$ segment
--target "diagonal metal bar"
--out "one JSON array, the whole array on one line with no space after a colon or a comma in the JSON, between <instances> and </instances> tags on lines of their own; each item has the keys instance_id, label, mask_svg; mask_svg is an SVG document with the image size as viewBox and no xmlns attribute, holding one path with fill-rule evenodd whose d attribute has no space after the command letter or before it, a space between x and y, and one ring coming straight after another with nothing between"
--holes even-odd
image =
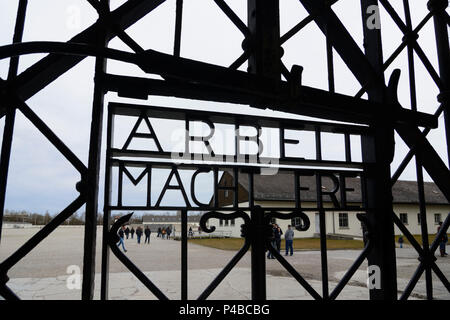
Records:
<instances>
[{"instance_id":1,"label":"diagonal metal bar","mask_svg":"<svg viewBox=\"0 0 450 320\"><path fill-rule=\"evenodd\" d=\"M224 0L214 0L214 1L233 23L241 32L246 38L250 36L250 32L247 26L246 25L236 14L228 5Z\"/></svg>"},{"instance_id":2,"label":"diagonal metal bar","mask_svg":"<svg viewBox=\"0 0 450 320\"><path fill-rule=\"evenodd\" d=\"M409 282L402 295L400 300L406 300L410 295L425 269L428 263L438 276L447 289L449 290L448 281L442 273L439 268L435 263L427 257L433 255L439 244L438 239L442 236L447 229L450 223L450 213L444 223L440 231L436 236L427 254L424 250L414 237L404 225L393 211L393 218L394 222L419 254L421 262L418 267L413 276Z\"/></svg>"},{"instance_id":3,"label":"diagonal metal bar","mask_svg":"<svg viewBox=\"0 0 450 320\"><path fill-rule=\"evenodd\" d=\"M389 2L390 1L384 0L379 0L379 1L383 6L392 19L401 31L404 34L408 33L408 29L404 22L403 21L399 16L396 11Z\"/></svg>"},{"instance_id":4,"label":"diagonal metal bar","mask_svg":"<svg viewBox=\"0 0 450 320\"><path fill-rule=\"evenodd\" d=\"M234 70L238 69L241 65L245 63L245 61L247 61L251 54L252 53L248 50L245 50L229 67L230 69L234 69Z\"/></svg>"},{"instance_id":5,"label":"diagonal metal bar","mask_svg":"<svg viewBox=\"0 0 450 320\"><path fill-rule=\"evenodd\" d=\"M42 59L30 67L19 75L15 84L19 95L22 99L26 100L83 60L86 57L80 56L70 56L58 54L51 54ZM110 19L114 21L117 26L123 29L126 29L147 14L155 9L167 0L151 0L147 1L137 0L129 0L118 8L111 12ZM71 39L69 42L76 43L80 43L95 44L96 34L102 29L104 24L100 20ZM111 34L108 40L111 40L114 34ZM0 109L0 115L3 113Z\"/></svg>"},{"instance_id":6,"label":"diagonal metal bar","mask_svg":"<svg viewBox=\"0 0 450 320\"><path fill-rule=\"evenodd\" d=\"M305 18L303 19L283 35L281 36L280 41L280 45L281 45L291 38L310 23L310 22L314 21L314 19L317 15L321 14L321 10L318 10L310 14ZM329 0L331 1L327 1L327 6L331 6L340 0Z\"/></svg>"},{"instance_id":7,"label":"diagonal metal bar","mask_svg":"<svg viewBox=\"0 0 450 320\"><path fill-rule=\"evenodd\" d=\"M408 283L399 299L400 300L402 301L407 300L410 295L414 289L418 281L422 275L425 269L423 265L424 264L420 264L413 276Z\"/></svg>"},{"instance_id":8,"label":"diagonal metal bar","mask_svg":"<svg viewBox=\"0 0 450 320\"><path fill-rule=\"evenodd\" d=\"M131 218L132 213L124 216L120 218L114 223L109 232L108 239L108 243L112 251L117 258L138 278L158 299L163 300L168 300L167 296L144 274L129 258L122 253L117 245L119 238L117 234L119 228Z\"/></svg>"},{"instance_id":9,"label":"diagonal metal bar","mask_svg":"<svg viewBox=\"0 0 450 320\"><path fill-rule=\"evenodd\" d=\"M394 51L384 63L383 66L383 71L386 71L387 69L407 46L410 40L410 38L408 37L404 37L401 43ZM411 33L410 31L410 36L417 35L420 31L433 16L433 15L430 11L416 27ZM366 92L368 87L370 83L365 84L367 85L362 86L362 87L355 96L355 97L359 98Z\"/></svg>"},{"instance_id":10,"label":"diagonal metal bar","mask_svg":"<svg viewBox=\"0 0 450 320\"><path fill-rule=\"evenodd\" d=\"M0 285L0 296L4 297L7 300L9 300L16 301L21 299L7 286L5 285Z\"/></svg>"},{"instance_id":11,"label":"diagonal metal bar","mask_svg":"<svg viewBox=\"0 0 450 320\"><path fill-rule=\"evenodd\" d=\"M31 251L52 232L61 224L83 205L85 201L83 196L80 196L76 199L55 217L46 225L34 235L23 245L10 256L0 264L0 275L6 275L9 269L11 268Z\"/></svg>"},{"instance_id":12,"label":"diagonal metal bar","mask_svg":"<svg viewBox=\"0 0 450 320\"><path fill-rule=\"evenodd\" d=\"M266 241L266 246L267 248L280 263L301 285L313 298L317 300L321 300L323 299L317 291L298 273L283 257L271 244L270 241Z\"/></svg>"},{"instance_id":13,"label":"diagonal metal bar","mask_svg":"<svg viewBox=\"0 0 450 320\"><path fill-rule=\"evenodd\" d=\"M360 83L362 85L369 83L385 86L379 79L380 75L377 75L369 63L366 58L345 28L331 9L324 9L323 14L315 19L315 21L324 34L331 38L332 45L341 56L344 61ZM420 131L416 126L409 123L405 123L400 125L396 125L395 129L410 148L417 145L418 152L423 153L423 164L428 173L447 199L450 201L450 172L430 143L422 136ZM323 7L322 1L306 0L300 0L301 2L309 12ZM327 24L329 29L327 34Z\"/></svg>"},{"instance_id":14,"label":"diagonal metal bar","mask_svg":"<svg viewBox=\"0 0 450 320\"><path fill-rule=\"evenodd\" d=\"M442 89L442 82L439 76L430 62L423 51L415 40L413 39L413 45L414 49L419 57L432 78L435 82L438 87ZM411 33L406 24L404 23L395 10L387 0L379 0L404 35L413 34L418 34L416 33Z\"/></svg>"},{"instance_id":15,"label":"diagonal metal bar","mask_svg":"<svg viewBox=\"0 0 450 320\"><path fill-rule=\"evenodd\" d=\"M364 261L366 259L371 248L370 239L361 253L351 267L346 273L343 277L338 284L330 294L329 298L332 300L335 300L341 292L351 278L359 268Z\"/></svg>"},{"instance_id":16,"label":"diagonal metal bar","mask_svg":"<svg viewBox=\"0 0 450 320\"><path fill-rule=\"evenodd\" d=\"M391 180L391 184L394 185L395 183L399 178L407 166L414 156L416 151L416 147L412 147L408 152L401 163L392 176ZM439 118L442 113L444 109L444 105L441 104L440 106L435 113L435 117ZM423 137L425 138L431 130L430 128L425 128L422 132Z\"/></svg>"},{"instance_id":17,"label":"diagonal metal bar","mask_svg":"<svg viewBox=\"0 0 450 320\"><path fill-rule=\"evenodd\" d=\"M209 296L217 287L229 273L242 258L248 250L250 247L250 243L246 238L244 245L229 262L217 276L213 281L202 293L197 299L198 300L206 300Z\"/></svg>"},{"instance_id":18,"label":"diagonal metal bar","mask_svg":"<svg viewBox=\"0 0 450 320\"><path fill-rule=\"evenodd\" d=\"M1 243L2 228L4 209L6 198L6 194L9 166L13 139L16 111L16 106L5 97L2 97L6 100L5 111L5 127L4 125L0 157L0 241ZM18 8L13 39L13 43L18 43L22 41L28 0L20 0ZM19 63L19 56L11 57L8 74L8 81L12 81L16 77ZM0 119L2 116L0 111L0 113Z\"/></svg>"},{"instance_id":19,"label":"diagonal metal bar","mask_svg":"<svg viewBox=\"0 0 450 320\"><path fill-rule=\"evenodd\" d=\"M45 123L39 116L34 113L34 112L26 103L15 97L15 101L17 104L19 109L25 116L52 144L79 172L83 176L86 174L87 170L86 166L83 163L59 138Z\"/></svg>"},{"instance_id":20,"label":"diagonal metal bar","mask_svg":"<svg viewBox=\"0 0 450 320\"><path fill-rule=\"evenodd\" d=\"M330 42L333 47L338 53L360 83L362 86L366 83L372 83L375 85L384 85L380 75L377 75L375 71L355 41L340 20L329 6L323 0L319 1L315 0L299 0L303 5L310 15L312 15L316 12L320 12L320 14L315 16L314 20L324 35L330 39Z\"/></svg>"},{"instance_id":21,"label":"diagonal metal bar","mask_svg":"<svg viewBox=\"0 0 450 320\"><path fill-rule=\"evenodd\" d=\"M358 220L362 222L368 230L364 235L365 238L368 239L365 244L365 246L363 250L347 272L346 273L338 284L331 293L329 297L331 300L335 300L345 286L364 261L368 256L368 255L372 249L373 245L373 240L371 240L373 235L373 231L371 231L371 227L366 216L359 214L357 216Z\"/></svg>"}]
</instances>

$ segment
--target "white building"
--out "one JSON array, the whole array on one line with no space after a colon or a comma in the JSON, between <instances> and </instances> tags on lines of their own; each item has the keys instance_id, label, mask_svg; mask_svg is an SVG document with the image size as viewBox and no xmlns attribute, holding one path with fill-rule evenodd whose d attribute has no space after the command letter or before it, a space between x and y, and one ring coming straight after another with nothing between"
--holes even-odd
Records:
<instances>
[{"instance_id":1,"label":"white building","mask_svg":"<svg viewBox=\"0 0 450 320\"><path fill-rule=\"evenodd\" d=\"M254 204L263 207L295 208L294 187L293 174L278 174L276 175L254 175ZM412 234L421 234L421 226L419 204L417 188L417 183L412 181L399 181L393 186L394 211ZM330 197L326 196L324 200L324 207L329 208L325 215L327 235L344 236L349 236L362 239L362 225L355 215L359 212L351 212L335 209ZM450 212L450 204L434 184L425 182L425 192L428 230L429 234L435 234L439 222L444 220ZM301 190L301 199L302 207L317 208L317 197L315 177L302 177L301 186L310 190ZM218 231L231 231L232 237L240 237L240 225L245 222L241 218L231 221L211 219L208 224L216 227ZM347 179L347 188L355 190L347 193L347 204L361 207L361 192L360 179L356 178ZM309 230L301 232L294 229L295 237L317 237L320 231L319 224L319 214L315 212L305 212L308 216L311 224ZM248 174L239 174L239 206L248 207ZM219 190L219 203L223 206L232 206L234 195L232 190ZM233 176L231 172L224 172L219 183L220 186L233 186ZM289 224L294 225L297 221L274 219L284 232ZM333 188L332 180L322 182L322 190L330 192ZM400 230L395 225L395 235L401 234ZM340 196L338 191L335 198L340 201ZM288 208L285 213L289 212Z\"/></svg>"}]
</instances>

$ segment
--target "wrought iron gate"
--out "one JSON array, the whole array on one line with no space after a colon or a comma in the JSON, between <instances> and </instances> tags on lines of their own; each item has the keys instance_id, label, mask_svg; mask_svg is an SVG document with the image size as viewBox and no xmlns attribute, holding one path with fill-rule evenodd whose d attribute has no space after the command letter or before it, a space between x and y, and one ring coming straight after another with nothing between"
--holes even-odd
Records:
<instances>
[{"instance_id":1,"label":"wrought iron gate","mask_svg":"<svg viewBox=\"0 0 450 320\"><path fill-rule=\"evenodd\" d=\"M0 59L11 58L8 79L1 79L0 118L5 117L0 164L0 213L2 222L16 110L20 110L34 125L80 173L80 182L75 186L80 195L48 224L13 254L0 264L0 295L7 299L18 299L7 284L9 270L85 203L86 207L82 299L92 299L94 286L96 223L105 92L117 92L119 96L142 99L154 95L243 104L325 119L352 123L361 133L363 161L359 165L364 186L364 216L360 216L368 228L368 241L363 251L336 288L330 293L328 287L324 210L319 210L320 220L323 287L321 295L267 243L266 229L271 217L285 218L298 217L305 221L301 228L307 228L309 223L298 200L290 214L281 214L282 208L261 208L252 204L247 208L232 207L231 214L218 213L217 206L203 208L211 211L203 216L201 224L207 229L206 221L214 216L228 219L240 217L245 221L242 231L246 242L243 247L199 298L206 299L248 249L252 247L252 299L265 299L264 249L268 249L305 289L316 299L335 299L365 258L370 265L379 265L381 272L381 289L370 289L370 299L397 299L397 286L394 241L394 224L398 226L418 252L420 264L400 299L407 299L424 271L426 278L427 298L432 300L433 292L431 277L433 271L450 292L450 284L435 262L434 253L438 246L438 239L449 229L450 215L446 218L440 231L433 243L428 243L424 190L423 169L427 171L446 199L450 199L450 171L425 136L437 126L437 118L444 113L447 144L450 138L449 111L449 57L447 0L431 0L427 2L429 11L418 25L413 29L408 0L403 0L405 22L387 0L360 0L365 52L360 49L332 7L339 0L299 0L309 15L284 35L280 35L279 0L248 0L248 24L244 23L223 0L213 0L244 36L242 55L227 68L180 57L182 28L183 0L176 0L175 38L173 55L144 49L125 32L127 28L166 1L162 0L129 0L111 12L108 0L87 0L99 12L97 22L67 42L21 42L27 7L27 0L19 0L13 44L0 47ZM32 110L25 101L88 56L96 56L94 94L88 165L84 164ZM302 66L294 66L289 71L280 60L283 54L281 46L310 23L315 23L326 37L329 90L321 90L301 85ZM418 243L393 211L391 188L413 157L416 161L423 245ZM116 249L116 230L129 216L123 218L111 226L110 215L105 213L103 248L102 283L102 298L107 298L108 257L109 249L161 300L167 297L129 260ZM417 112L414 52L439 89L439 107L433 115ZM405 37L388 59L383 59L381 29L365 26L372 8L384 8ZM404 49L408 52L411 111L400 105L396 95L400 72L394 71L385 86L385 71ZM361 85L361 90L353 97L335 93L333 51L337 52ZM147 73L160 75L164 80L121 76L106 73L105 63L109 59L136 65ZM433 19L439 65L438 72L417 42L420 31ZM410 149L398 170L391 176L390 167L394 154L394 132L398 133ZM193 208L183 208L182 269L182 298L187 299L187 210ZM46 57L18 75L19 56L32 53L49 53ZM108 42L117 36L135 52L131 53L108 48ZM317 153L316 164L320 164L320 128L328 125L315 122ZM241 166L232 166L236 176L244 172L251 182L255 172L249 169L242 171ZM126 163L108 157L109 164L124 168ZM248 73L236 70L248 60ZM347 155L350 149L348 137L352 131L345 131ZM110 210L108 196L105 192L106 213ZM114 153L109 140L107 153ZM351 157L347 156L346 164L352 166ZM298 177L302 173L295 168L294 175ZM315 174L320 178L322 171L316 169ZM351 128L335 124L335 128ZM361 98L367 92L368 100Z\"/></svg>"}]
</instances>

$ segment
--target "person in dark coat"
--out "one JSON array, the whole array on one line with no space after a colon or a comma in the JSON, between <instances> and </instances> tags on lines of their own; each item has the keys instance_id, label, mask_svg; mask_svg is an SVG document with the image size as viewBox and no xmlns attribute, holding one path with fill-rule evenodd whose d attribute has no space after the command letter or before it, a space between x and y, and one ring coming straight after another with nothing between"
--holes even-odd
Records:
<instances>
[{"instance_id":1,"label":"person in dark coat","mask_svg":"<svg viewBox=\"0 0 450 320\"><path fill-rule=\"evenodd\" d=\"M275 224L272 224L271 233L269 237L270 242L273 248L276 248L275 234L276 226ZM275 259L275 258L270 250L268 250L267 258L270 259Z\"/></svg>"},{"instance_id":2,"label":"person in dark coat","mask_svg":"<svg viewBox=\"0 0 450 320\"><path fill-rule=\"evenodd\" d=\"M130 239L129 238L130 229L129 228L128 225L124 231L126 236L126 239Z\"/></svg>"},{"instance_id":3,"label":"person in dark coat","mask_svg":"<svg viewBox=\"0 0 450 320\"><path fill-rule=\"evenodd\" d=\"M439 243L440 253L441 257L444 257L448 255L446 252L446 245L448 241L448 237L446 233L444 233L441 238L440 240L439 238ZM437 230L438 234L441 228L443 223L441 222L439 222L439 225Z\"/></svg>"},{"instance_id":4,"label":"person in dark coat","mask_svg":"<svg viewBox=\"0 0 450 320\"><path fill-rule=\"evenodd\" d=\"M146 226L145 231L144 229L145 237L145 242L143 243L147 243L150 244L150 239L151 231L149 227L150 226Z\"/></svg>"},{"instance_id":5,"label":"person in dark coat","mask_svg":"<svg viewBox=\"0 0 450 320\"><path fill-rule=\"evenodd\" d=\"M142 229L141 227L137 227L136 232L137 239L137 243L140 244L140 240L143 233Z\"/></svg>"},{"instance_id":6,"label":"person in dark coat","mask_svg":"<svg viewBox=\"0 0 450 320\"><path fill-rule=\"evenodd\" d=\"M274 235L276 246L277 251L280 252L281 248L281 237L283 234L282 230L281 229L277 224L276 227L274 231Z\"/></svg>"},{"instance_id":7,"label":"person in dark coat","mask_svg":"<svg viewBox=\"0 0 450 320\"><path fill-rule=\"evenodd\" d=\"M162 232L162 230L160 226L157 231L157 237L160 237Z\"/></svg>"},{"instance_id":8,"label":"person in dark coat","mask_svg":"<svg viewBox=\"0 0 450 320\"><path fill-rule=\"evenodd\" d=\"M124 231L125 227L123 226L119 229L118 233L119 237L119 243L118 241L117 245L119 248L121 244L122 245L123 251L126 252L128 251L125 249L124 242Z\"/></svg>"},{"instance_id":9,"label":"person in dark coat","mask_svg":"<svg viewBox=\"0 0 450 320\"><path fill-rule=\"evenodd\" d=\"M400 235L398 239L398 241L400 248L404 248L403 247L404 240L402 235Z\"/></svg>"},{"instance_id":10,"label":"person in dark coat","mask_svg":"<svg viewBox=\"0 0 450 320\"><path fill-rule=\"evenodd\" d=\"M132 238L133 240L135 231L134 227L132 227L130 232L131 234L131 240Z\"/></svg>"},{"instance_id":11,"label":"person in dark coat","mask_svg":"<svg viewBox=\"0 0 450 320\"><path fill-rule=\"evenodd\" d=\"M168 227L166 231L167 239L170 239L171 232L172 232L170 227Z\"/></svg>"}]
</instances>

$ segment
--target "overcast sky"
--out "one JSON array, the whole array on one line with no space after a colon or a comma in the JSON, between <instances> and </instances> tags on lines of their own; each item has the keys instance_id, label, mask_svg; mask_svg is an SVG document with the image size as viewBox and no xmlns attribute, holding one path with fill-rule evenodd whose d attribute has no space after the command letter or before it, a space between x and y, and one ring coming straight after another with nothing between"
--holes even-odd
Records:
<instances>
[{"instance_id":1,"label":"overcast sky","mask_svg":"<svg viewBox=\"0 0 450 320\"><path fill-rule=\"evenodd\" d=\"M8 184L6 209L57 213L68 205L77 195L74 187L80 176L49 142L18 111L16 122ZM92 102L94 58L89 57L26 102L79 157L87 166L87 159ZM230 65L241 53L242 34L226 17L212 0L185 0L181 49L181 56L224 66ZM54 41L66 41L96 21L96 13L85 0L42 0L29 1L23 41L49 40ZM285 52L283 61L289 70L293 64L304 66L303 84L327 90L325 38L316 26L312 23L282 46ZM169 0L126 31L143 47L167 53L173 52L175 0ZM277 112L258 110L245 106L169 98L151 97L146 101L136 101L141 104L254 114L295 118L303 118ZM438 105L436 98L438 90L416 57L417 92L419 111L434 113ZM340 0L333 8L362 49L362 27L359 0ZM0 3L0 45L11 44L18 0L7 0ZM281 33L283 34L308 14L298 0L281 0ZM356 80L336 53L335 57L336 91L353 96L360 88ZM401 42L402 34L381 8L381 17L384 57L388 57ZM404 51L386 73L388 79L394 68L403 69L399 90L399 99L403 107L410 108L406 52ZM420 34L419 42L434 67L438 70L432 19ZM440 117L440 128L429 133L429 139L446 164L446 147L443 128L443 117ZM108 73L135 75L143 77L148 76L135 66L108 61ZM411 0L413 24L417 25L427 12L425 0ZM396 135L396 153L392 168L394 172L408 150L401 139ZM243 21L247 21L245 0L226 0ZM29 55L20 59L20 73L45 55ZM99 209L103 209L104 167L104 151L103 147L100 186L100 202ZM414 165L410 164L400 179L412 180L416 178ZM6 78L9 60L0 60L0 77ZM110 41L110 47L130 51L119 39ZM392 0L392 4L403 18L402 0ZM110 93L105 102L132 100L121 99ZM323 146L332 158L334 150L331 144ZM111 0L112 10L126 2ZM201 196L205 201L210 195L207 190ZM0 129L3 133L4 119L0 119ZM178 198L176 194L171 194L167 201ZM304 147L308 148L312 142L304 141ZM171 134L162 129L162 134ZM247 70L244 64L240 70ZM161 183L165 183L161 175Z\"/></svg>"}]
</instances>

